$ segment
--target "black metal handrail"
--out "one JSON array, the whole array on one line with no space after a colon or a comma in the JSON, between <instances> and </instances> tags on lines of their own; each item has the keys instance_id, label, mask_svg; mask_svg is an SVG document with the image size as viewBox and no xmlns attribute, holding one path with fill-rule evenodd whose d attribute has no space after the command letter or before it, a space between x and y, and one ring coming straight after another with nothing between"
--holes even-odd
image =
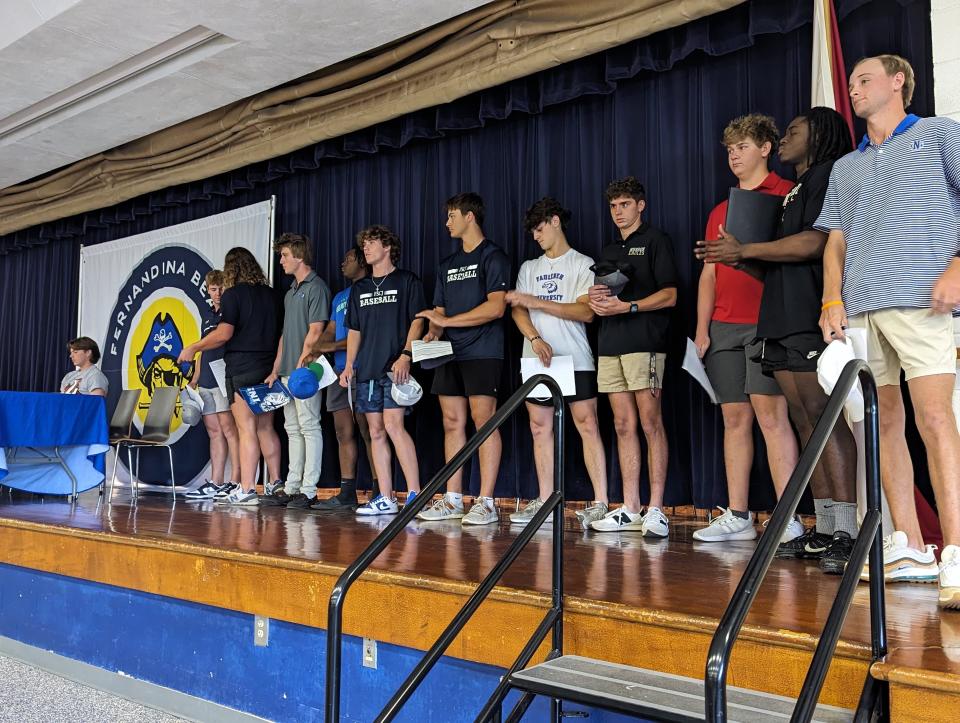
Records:
<instances>
[{"instance_id":1,"label":"black metal handrail","mask_svg":"<svg viewBox=\"0 0 960 723\"><path fill-rule=\"evenodd\" d=\"M864 563L869 555L869 587L873 662L885 655L887 649L880 502L878 395L875 380L866 363L859 359L846 364L758 545L719 624L710 646L706 667L705 688L705 720L723 723L727 720L726 701L726 677L731 650L775 553L781 537L795 513L796 507L840 415L846 398L859 377L864 396L867 511L841 580L838 591L806 676L791 719L792 723L807 722L812 718L824 680ZM883 717L887 709L886 688L868 674L861 697L858 714L879 705Z\"/></svg>"},{"instance_id":2,"label":"black metal handrail","mask_svg":"<svg viewBox=\"0 0 960 723\"><path fill-rule=\"evenodd\" d=\"M566 405L557 382L548 375L541 374L528 379L466 444L422 489L415 499L404 506L401 511L341 575L333 587L328 604L325 707L327 723L339 722L341 670L342 614L346 594L351 586L397 535L401 532L481 446L525 401L528 394L541 383L550 390L554 411L554 492L512 543L499 561L481 582L465 604L379 714L375 721L392 721L466 623L549 515L553 515L553 574L551 607L509 672L525 666L547 634L553 630L551 655L562 652L562 549L565 425ZM502 682L484 709L499 710L506 689Z\"/></svg>"}]
</instances>

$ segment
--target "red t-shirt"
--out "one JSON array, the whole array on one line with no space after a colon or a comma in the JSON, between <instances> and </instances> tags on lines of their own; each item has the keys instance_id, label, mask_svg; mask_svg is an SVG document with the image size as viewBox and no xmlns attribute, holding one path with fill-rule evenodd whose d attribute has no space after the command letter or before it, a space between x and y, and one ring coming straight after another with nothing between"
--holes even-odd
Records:
<instances>
[{"instance_id":1,"label":"red t-shirt","mask_svg":"<svg viewBox=\"0 0 960 723\"><path fill-rule=\"evenodd\" d=\"M763 283L746 273L723 264L717 264L715 270L716 275L715 290L715 301L712 320L730 323L757 324L763 288ZM770 172L760 185L753 190L772 195L785 196L795 186L793 182L782 178L774 172ZM724 200L713 209L708 218L705 234L705 240L715 240L719 238L719 226L725 222L728 201Z\"/></svg>"}]
</instances>

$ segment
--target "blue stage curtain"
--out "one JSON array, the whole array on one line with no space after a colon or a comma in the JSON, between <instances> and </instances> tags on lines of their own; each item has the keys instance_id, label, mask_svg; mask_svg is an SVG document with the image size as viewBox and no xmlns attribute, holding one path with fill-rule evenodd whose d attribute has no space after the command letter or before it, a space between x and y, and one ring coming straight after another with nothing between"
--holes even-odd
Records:
<instances>
[{"instance_id":1,"label":"blue stage curtain","mask_svg":"<svg viewBox=\"0 0 960 723\"><path fill-rule=\"evenodd\" d=\"M554 195L574 211L569 240L584 253L594 254L614 236L602 192L608 180L632 173L648 186L649 220L673 236L681 281L664 393L664 415L671 447L667 504L695 503L699 508L726 503L720 415L678 367L685 337L694 330L696 286L700 266L692 258L693 241L701 238L707 214L732 183L719 138L728 119L753 110L773 115L783 127L810 103L811 3L753 0L731 10L450 103L213 178L160 191L121 204L0 238L0 254L47 242L52 245L0 256L2 278L18 277L17 299L30 299L16 325L26 345L4 345L0 353L0 377L7 388L50 388L65 370L59 352L76 316L75 293L37 295L53 272L76 276L75 243L93 244L177 223L277 196L277 230L305 232L316 242L317 271L339 289L339 260L359 228L376 222L397 228L404 245L401 265L420 273L430 294L438 261L455 248L444 230L444 199L461 189L481 192L488 206L486 233L505 247L515 267L540 251L521 227L522 210L542 195ZM894 51L916 61L917 89L912 110L923 116L934 113L928 0L840 0L837 5L848 68L861 56ZM527 420L522 414L503 428L504 455L497 495L531 497L537 493ZM411 421L426 477L442 463L439 411L433 401L418 405ZM579 440L571 426L568 494L573 498L590 498L590 485L579 461ZM759 434L751 506L770 509L774 501ZM519 382L520 338L508 321L506 390ZM614 499L620 494L615 445L608 444L608 465ZM73 261L51 268L41 259L66 245ZM613 435L607 404L601 400L601 426L608 441ZM326 465L325 481L332 482L332 465Z\"/></svg>"}]
</instances>

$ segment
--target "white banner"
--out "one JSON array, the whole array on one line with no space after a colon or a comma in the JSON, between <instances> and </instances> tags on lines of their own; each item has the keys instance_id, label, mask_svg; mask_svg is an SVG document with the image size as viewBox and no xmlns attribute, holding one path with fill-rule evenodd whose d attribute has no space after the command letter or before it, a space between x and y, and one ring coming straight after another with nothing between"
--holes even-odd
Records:
<instances>
[{"instance_id":1,"label":"white banner","mask_svg":"<svg viewBox=\"0 0 960 723\"><path fill-rule=\"evenodd\" d=\"M204 277L209 270L222 267L226 251L236 246L247 247L270 275L273 200L269 200L232 211L82 249L80 272L80 334L95 339L103 352L100 367L110 382L108 408L112 410L122 389L141 389L141 402L133 423L141 430L154 389L166 386L183 387L193 377L193 364L176 365L177 356L183 347L200 339L203 319L211 312ZM174 454L177 485L190 485L205 472L209 459L207 437L203 424L191 427L182 424L178 412L172 424L171 440L175 443ZM152 456L143 458L140 469L141 481L169 480L168 466Z\"/></svg>"}]
</instances>

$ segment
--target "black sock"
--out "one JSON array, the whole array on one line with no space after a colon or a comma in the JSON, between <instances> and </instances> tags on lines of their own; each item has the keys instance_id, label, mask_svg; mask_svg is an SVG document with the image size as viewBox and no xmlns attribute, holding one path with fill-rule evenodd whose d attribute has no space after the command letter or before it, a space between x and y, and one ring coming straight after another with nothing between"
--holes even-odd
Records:
<instances>
[{"instance_id":1,"label":"black sock","mask_svg":"<svg viewBox=\"0 0 960 723\"><path fill-rule=\"evenodd\" d=\"M353 479L342 479L340 485L340 490L338 495L341 499L352 498L356 497L356 481Z\"/></svg>"},{"instance_id":2,"label":"black sock","mask_svg":"<svg viewBox=\"0 0 960 723\"><path fill-rule=\"evenodd\" d=\"M735 510L731 508L730 511L735 517L742 519L749 519L750 515L749 511L741 511Z\"/></svg>"}]
</instances>

